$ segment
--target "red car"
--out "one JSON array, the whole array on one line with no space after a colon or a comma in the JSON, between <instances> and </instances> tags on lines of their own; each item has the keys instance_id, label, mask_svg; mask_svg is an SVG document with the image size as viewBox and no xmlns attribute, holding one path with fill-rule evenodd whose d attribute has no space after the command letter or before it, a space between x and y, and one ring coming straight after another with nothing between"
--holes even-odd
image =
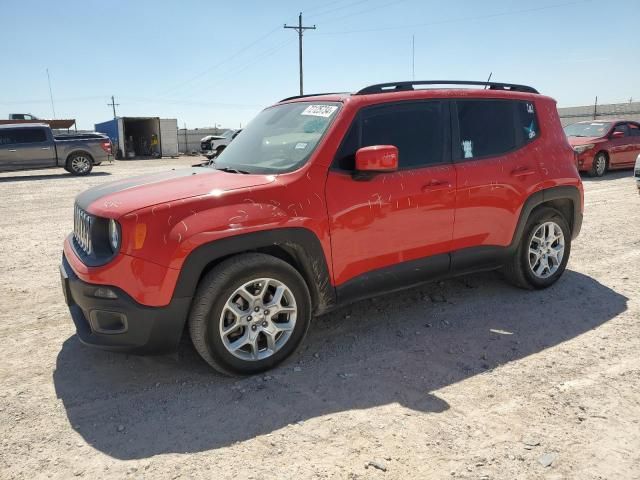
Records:
<instances>
[{"instance_id":1,"label":"red car","mask_svg":"<svg viewBox=\"0 0 640 480\"><path fill-rule=\"evenodd\" d=\"M433 280L471 272L499 269L517 286L532 289L547 288L563 274L583 217L583 191L573 152L564 135L554 101L530 87L498 83L426 81L373 85L353 94L328 94L287 98L263 111L217 159L213 168L191 168L110 183L90 189L76 198L74 232L66 238L61 269L64 294L81 341L92 346L138 353L174 350L186 328L198 352L212 367L229 374L251 374L273 367L292 353L304 337L312 317L349 302ZM448 83L458 88L423 88Z\"/></svg>"},{"instance_id":2,"label":"red car","mask_svg":"<svg viewBox=\"0 0 640 480\"><path fill-rule=\"evenodd\" d=\"M632 168L637 157L640 153L640 124L631 121L615 120L598 121L594 120L581 122L565 127L565 133L578 158L578 167L580 171L585 171L591 176L601 177L608 170L627 168Z\"/></svg>"}]
</instances>

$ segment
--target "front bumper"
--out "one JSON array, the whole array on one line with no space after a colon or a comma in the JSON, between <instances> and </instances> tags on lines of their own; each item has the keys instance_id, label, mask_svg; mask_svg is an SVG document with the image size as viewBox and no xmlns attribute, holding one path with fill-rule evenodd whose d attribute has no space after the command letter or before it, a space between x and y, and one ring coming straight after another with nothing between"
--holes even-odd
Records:
<instances>
[{"instance_id":1,"label":"front bumper","mask_svg":"<svg viewBox=\"0 0 640 480\"><path fill-rule=\"evenodd\" d=\"M132 353L165 353L175 350L181 337L187 317L192 297L175 298L165 307L150 307L139 304L123 291L116 287L88 283L81 280L72 269L64 253L60 270L63 293L79 338L82 343L104 349ZM115 294L117 298L104 298L95 296L98 289L109 290Z\"/></svg>"}]
</instances>

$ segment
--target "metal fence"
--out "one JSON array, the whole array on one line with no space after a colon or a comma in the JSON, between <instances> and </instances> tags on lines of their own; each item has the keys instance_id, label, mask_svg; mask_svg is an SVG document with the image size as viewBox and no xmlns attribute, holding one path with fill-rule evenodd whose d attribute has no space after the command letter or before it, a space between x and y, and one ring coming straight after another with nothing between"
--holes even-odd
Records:
<instances>
[{"instance_id":1,"label":"metal fence","mask_svg":"<svg viewBox=\"0 0 640 480\"><path fill-rule=\"evenodd\" d=\"M610 104L583 106L562 108L558 108L559 115L563 126L586 120L596 120L619 119L640 122L640 102L631 102L619 104Z\"/></svg>"},{"instance_id":2,"label":"metal fence","mask_svg":"<svg viewBox=\"0 0 640 480\"><path fill-rule=\"evenodd\" d=\"M200 147L201 139L208 135L222 135L227 129L217 128L183 129L178 129L178 150L183 153L200 152Z\"/></svg>"}]
</instances>

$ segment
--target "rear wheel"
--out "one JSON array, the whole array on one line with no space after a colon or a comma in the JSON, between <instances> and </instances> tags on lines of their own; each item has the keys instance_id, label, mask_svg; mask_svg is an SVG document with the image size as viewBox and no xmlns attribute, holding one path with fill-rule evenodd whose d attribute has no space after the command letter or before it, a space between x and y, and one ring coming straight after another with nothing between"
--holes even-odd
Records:
<instances>
[{"instance_id":1,"label":"rear wheel","mask_svg":"<svg viewBox=\"0 0 640 480\"><path fill-rule=\"evenodd\" d=\"M608 168L608 159L606 153L600 151L594 158L591 169L589 171L589 176L594 177L602 177L606 172Z\"/></svg>"},{"instance_id":2,"label":"rear wheel","mask_svg":"<svg viewBox=\"0 0 640 480\"><path fill-rule=\"evenodd\" d=\"M194 346L203 359L214 368L224 374L254 374L273 367L288 357L301 342L310 324L311 306L309 291L301 275L289 264L275 257L258 253L252 253L230 258L214 268L202 279L195 296L189 319L189 330Z\"/></svg>"},{"instance_id":3,"label":"rear wheel","mask_svg":"<svg viewBox=\"0 0 640 480\"><path fill-rule=\"evenodd\" d=\"M81 176L88 175L91 171L93 167L93 163L92 159L89 155L81 153L77 153L70 156L66 163L66 169L72 174L77 176Z\"/></svg>"},{"instance_id":4,"label":"rear wheel","mask_svg":"<svg viewBox=\"0 0 640 480\"><path fill-rule=\"evenodd\" d=\"M540 289L548 287L557 281L565 270L569 258L571 245L571 233L567 222L560 212L552 208L544 207L533 212L528 220L519 245L511 258L502 269L507 280L519 287L530 289Z\"/></svg>"}]
</instances>

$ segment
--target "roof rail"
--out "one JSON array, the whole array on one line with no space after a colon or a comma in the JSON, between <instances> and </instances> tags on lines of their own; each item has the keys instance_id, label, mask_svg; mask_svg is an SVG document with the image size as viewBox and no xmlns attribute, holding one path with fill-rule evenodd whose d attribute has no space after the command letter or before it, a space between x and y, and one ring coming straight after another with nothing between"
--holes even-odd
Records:
<instances>
[{"instance_id":1,"label":"roof rail","mask_svg":"<svg viewBox=\"0 0 640 480\"><path fill-rule=\"evenodd\" d=\"M500 90L520 92L539 94L537 90L529 86L505 83L478 81L463 81L441 80L430 80L428 81L407 81L384 83L367 86L356 93L356 95L374 94L397 91L407 91L414 90L416 85L465 85L480 86L494 90Z\"/></svg>"},{"instance_id":2,"label":"roof rail","mask_svg":"<svg viewBox=\"0 0 640 480\"><path fill-rule=\"evenodd\" d=\"M327 95L332 95L345 94L348 92L327 92L325 93L321 93L307 94L288 97L281 100L277 103L280 103L291 100L296 99L309 97Z\"/></svg>"}]
</instances>

